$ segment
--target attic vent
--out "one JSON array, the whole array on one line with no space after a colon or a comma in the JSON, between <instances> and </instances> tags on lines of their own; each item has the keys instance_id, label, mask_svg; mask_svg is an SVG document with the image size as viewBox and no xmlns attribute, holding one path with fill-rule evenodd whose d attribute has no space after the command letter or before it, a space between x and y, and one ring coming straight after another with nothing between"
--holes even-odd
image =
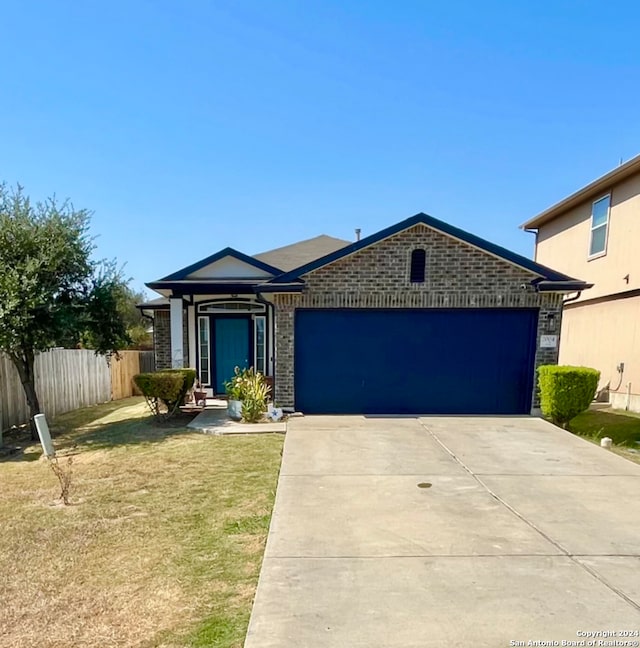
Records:
<instances>
[{"instance_id":1,"label":"attic vent","mask_svg":"<svg viewBox=\"0 0 640 648\"><path fill-rule=\"evenodd\" d=\"M424 249L414 249L411 254L410 275L410 281L413 283L425 283L426 263L426 253Z\"/></svg>"}]
</instances>

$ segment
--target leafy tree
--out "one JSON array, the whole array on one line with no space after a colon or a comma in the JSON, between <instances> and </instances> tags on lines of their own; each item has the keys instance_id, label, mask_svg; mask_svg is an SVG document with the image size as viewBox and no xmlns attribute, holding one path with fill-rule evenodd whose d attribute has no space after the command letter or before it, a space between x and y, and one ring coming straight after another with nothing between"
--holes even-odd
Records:
<instances>
[{"instance_id":1,"label":"leafy tree","mask_svg":"<svg viewBox=\"0 0 640 648\"><path fill-rule=\"evenodd\" d=\"M111 354L129 343L125 325L117 307L119 293L122 289L123 279L113 264L93 261L90 256L95 247L88 235L90 215L87 210L75 210L69 202L60 203L54 198L33 204L20 186L11 191L5 183L0 186L0 350L7 353L16 367L29 405L31 418L41 411L34 379L34 361L36 353L57 346L78 346L83 338L90 337L96 353Z\"/></svg>"},{"instance_id":2,"label":"leafy tree","mask_svg":"<svg viewBox=\"0 0 640 648\"><path fill-rule=\"evenodd\" d=\"M148 301L144 292L132 290L129 286L122 284L118 299L118 309L125 324L127 333L131 339L131 346L137 348L152 348L153 344L152 336L149 332L149 320L143 316L136 305Z\"/></svg>"}]
</instances>

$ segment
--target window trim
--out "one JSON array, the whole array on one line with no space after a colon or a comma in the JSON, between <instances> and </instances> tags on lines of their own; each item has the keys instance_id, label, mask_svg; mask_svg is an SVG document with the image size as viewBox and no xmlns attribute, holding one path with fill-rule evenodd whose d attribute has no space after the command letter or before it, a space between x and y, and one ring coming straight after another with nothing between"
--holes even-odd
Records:
<instances>
[{"instance_id":1,"label":"window trim","mask_svg":"<svg viewBox=\"0 0 640 648\"><path fill-rule=\"evenodd\" d=\"M257 325L258 320L262 320L263 324L263 363L264 365L261 372L263 375L267 375L268 364L267 351L267 320L266 315L255 315L253 319L254 329L253 341L254 341L254 364L256 372L261 370L257 367L258 359L258 324Z\"/></svg>"},{"instance_id":2,"label":"window trim","mask_svg":"<svg viewBox=\"0 0 640 648\"><path fill-rule=\"evenodd\" d=\"M612 192L608 192L592 202L591 208L588 250L587 260L590 261L601 257L606 256L608 247L608 238L610 221L611 203ZM608 198L607 215L605 223L593 227L594 208L595 204ZM594 230L604 228L605 228L605 237L603 250L593 253L591 251Z\"/></svg>"},{"instance_id":3,"label":"window trim","mask_svg":"<svg viewBox=\"0 0 640 648\"><path fill-rule=\"evenodd\" d=\"M212 382L211 381L212 377L211 372L211 333L210 318L206 315L198 316L198 378L203 386L211 386ZM206 322L207 340L208 353L207 360L207 368L208 382L202 381L202 356L201 349L202 351L201 328L202 322Z\"/></svg>"},{"instance_id":4,"label":"window trim","mask_svg":"<svg viewBox=\"0 0 640 648\"><path fill-rule=\"evenodd\" d=\"M249 314L266 312L265 305L254 301L248 300L228 298L223 299L209 300L197 303L197 312L204 315L233 314L244 315Z\"/></svg>"}]
</instances>

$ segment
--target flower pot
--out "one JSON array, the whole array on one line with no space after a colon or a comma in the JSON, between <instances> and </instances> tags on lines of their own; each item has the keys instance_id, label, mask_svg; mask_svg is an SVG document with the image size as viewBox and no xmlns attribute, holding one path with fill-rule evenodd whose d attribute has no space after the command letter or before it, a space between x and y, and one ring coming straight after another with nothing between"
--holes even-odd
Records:
<instances>
[{"instance_id":1,"label":"flower pot","mask_svg":"<svg viewBox=\"0 0 640 648\"><path fill-rule=\"evenodd\" d=\"M235 421L240 421L242 418L242 401L236 400L228 400L227 410L230 418Z\"/></svg>"}]
</instances>

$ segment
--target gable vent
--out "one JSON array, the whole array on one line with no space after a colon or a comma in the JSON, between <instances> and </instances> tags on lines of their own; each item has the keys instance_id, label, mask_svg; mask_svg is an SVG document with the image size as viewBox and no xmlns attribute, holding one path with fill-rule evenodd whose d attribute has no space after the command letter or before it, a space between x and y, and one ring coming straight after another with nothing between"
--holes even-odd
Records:
<instances>
[{"instance_id":1,"label":"gable vent","mask_svg":"<svg viewBox=\"0 0 640 648\"><path fill-rule=\"evenodd\" d=\"M410 275L410 281L413 283L425 283L426 265L426 253L424 249L414 249L411 254Z\"/></svg>"}]
</instances>

